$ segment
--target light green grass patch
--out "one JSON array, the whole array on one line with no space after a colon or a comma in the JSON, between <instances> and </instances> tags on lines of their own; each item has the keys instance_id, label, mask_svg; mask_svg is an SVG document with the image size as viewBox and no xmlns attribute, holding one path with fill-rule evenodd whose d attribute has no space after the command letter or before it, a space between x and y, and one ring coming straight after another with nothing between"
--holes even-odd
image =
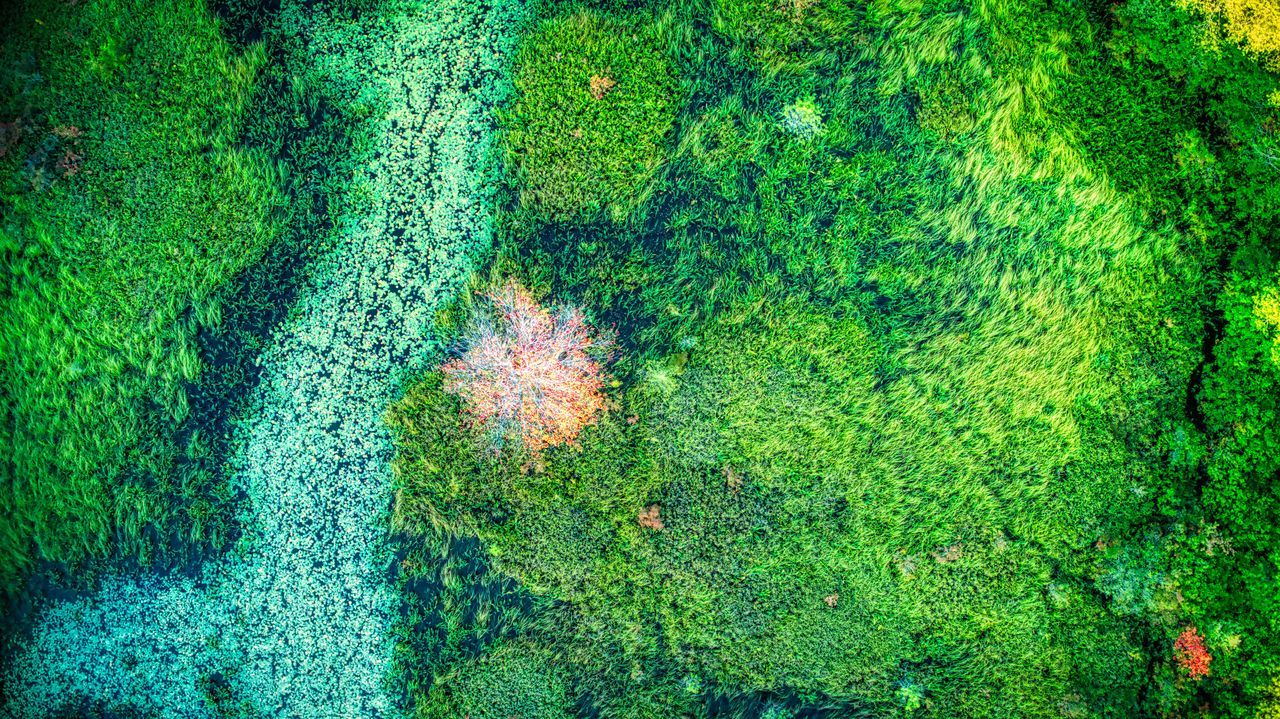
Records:
<instances>
[{"instance_id":1,"label":"light green grass patch","mask_svg":"<svg viewBox=\"0 0 1280 719\"><path fill-rule=\"evenodd\" d=\"M513 76L517 95L510 109L502 114L506 149L521 181L520 203L543 218L560 221L582 221L602 210L618 221L647 198L654 175L665 159L667 141L678 100L669 61L655 41L653 28L638 20L617 19L586 10L547 20L523 41L518 53Z\"/></svg>"},{"instance_id":2,"label":"light green grass patch","mask_svg":"<svg viewBox=\"0 0 1280 719\"><path fill-rule=\"evenodd\" d=\"M238 144L241 123L264 53L257 47L240 56L231 51L203 4L174 0L159 3L93 2L83 6L34 1L16 11L4 52L5 111L20 131L0 162L4 175L4 223L0 230L6 320L0 324L0 362L14 429L0 501L5 516L0 581L8 589L35 558L71 563L116 552L148 560L159 536L217 545L229 529L215 519L228 499L203 475L183 470L183 456L201 451L198 436L179 446L175 430L188 414L186 391L203 371L193 339L198 328L218 323L217 289L260 257L273 235L272 207L280 201L274 167L265 157Z\"/></svg>"}]
</instances>

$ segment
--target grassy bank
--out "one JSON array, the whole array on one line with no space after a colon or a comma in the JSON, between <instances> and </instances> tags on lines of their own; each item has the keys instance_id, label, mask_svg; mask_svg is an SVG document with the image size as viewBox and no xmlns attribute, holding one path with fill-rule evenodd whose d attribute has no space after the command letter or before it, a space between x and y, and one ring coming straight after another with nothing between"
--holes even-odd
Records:
<instances>
[{"instance_id":1,"label":"grassy bank","mask_svg":"<svg viewBox=\"0 0 1280 719\"><path fill-rule=\"evenodd\" d=\"M104 578L98 590L42 605L3 668L5 712L34 719L77 709L164 716L397 716L403 699L393 673L391 632L400 604L386 574L393 561L386 528L392 443L381 417L407 369L439 343L429 329L437 308L473 270L492 240L487 207L494 100L503 92L509 37L520 16L518 3L482 7L464 1L426 6L395 2L354 8L350 3L287 3L262 17L261 34L269 59L244 137L290 169L283 188L291 206L277 240L262 259L221 289L223 322L198 334L198 344L210 361L192 406L191 421L233 413L230 484L246 493L238 515L245 532L234 551L205 563L195 577L130 573ZM246 37L241 24L263 8L223 7L232 38ZM285 314L269 338L253 331ZM294 272L286 249L311 262ZM287 303L288 284L301 285L296 301Z\"/></svg>"},{"instance_id":2,"label":"grassy bank","mask_svg":"<svg viewBox=\"0 0 1280 719\"><path fill-rule=\"evenodd\" d=\"M220 324L220 292L242 270L258 261L274 237L280 183L273 160L241 143L243 121L265 56L261 46L233 52L203 2L24 3L6 8L3 54L3 256L4 321L0 328L7 421L0 501L4 519L0 542L0 584L8 591L40 561L82 567L83 562L115 555L149 562L172 545L182 550L222 544L228 536L230 495L203 458L215 438L181 429L190 416L189 392L201 381L203 366L195 336Z\"/></svg>"}]
</instances>

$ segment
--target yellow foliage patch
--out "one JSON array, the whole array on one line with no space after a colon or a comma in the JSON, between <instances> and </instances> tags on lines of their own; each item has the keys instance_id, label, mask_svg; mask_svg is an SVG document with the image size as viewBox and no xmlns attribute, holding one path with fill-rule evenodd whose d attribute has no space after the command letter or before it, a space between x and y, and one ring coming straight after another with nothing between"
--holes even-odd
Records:
<instances>
[{"instance_id":1,"label":"yellow foliage patch","mask_svg":"<svg viewBox=\"0 0 1280 719\"><path fill-rule=\"evenodd\" d=\"M1255 719L1280 719L1280 675L1273 680L1271 685L1266 692L1267 698L1259 705Z\"/></svg>"},{"instance_id":2,"label":"yellow foliage patch","mask_svg":"<svg viewBox=\"0 0 1280 719\"><path fill-rule=\"evenodd\" d=\"M1197 10L1212 20L1211 40L1215 42L1223 37L1235 43L1272 70L1280 70L1280 0L1177 0L1182 7Z\"/></svg>"},{"instance_id":3,"label":"yellow foliage patch","mask_svg":"<svg viewBox=\"0 0 1280 719\"><path fill-rule=\"evenodd\" d=\"M1254 315L1259 328L1274 335L1271 353L1272 361L1280 365L1280 287L1273 287L1255 296L1254 301Z\"/></svg>"}]
</instances>

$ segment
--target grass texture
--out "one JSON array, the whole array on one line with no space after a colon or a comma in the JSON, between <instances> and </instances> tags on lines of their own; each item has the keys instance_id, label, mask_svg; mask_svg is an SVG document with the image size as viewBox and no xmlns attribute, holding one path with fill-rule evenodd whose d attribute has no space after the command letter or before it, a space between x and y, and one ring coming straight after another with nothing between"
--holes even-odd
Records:
<instances>
[{"instance_id":1,"label":"grass texture","mask_svg":"<svg viewBox=\"0 0 1280 719\"><path fill-rule=\"evenodd\" d=\"M559 220L585 220L602 210L618 221L644 199L646 189L664 160L665 140L673 119L678 97L668 60L653 41L649 28L583 11L548 21L521 42L514 80L519 93L506 116L503 135L510 162L521 179L520 203L538 216Z\"/></svg>"},{"instance_id":2,"label":"grass texture","mask_svg":"<svg viewBox=\"0 0 1280 719\"><path fill-rule=\"evenodd\" d=\"M574 448L494 459L477 453L454 400L428 375L389 416L398 438L396 526L436 547L449 535L479 536L492 571L532 593L527 619L446 626L446 650L424 649L434 680L418 689L421 716L466 716L496 704L466 688L471 672L489 673L533 642L588 716L746 716L1133 717L1200 711L1250 717L1276 665L1270 594L1267 489L1275 415L1260 394L1240 403L1240 390L1267 392L1270 331L1251 301L1273 282L1266 203L1269 147L1260 130L1241 154L1200 133L1206 114L1245 120L1229 99L1252 91L1254 112L1269 90L1260 69L1227 52L1214 76L1220 105L1207 105L1156 59L1161 43L1206 63L1192 15L1152 2L1103 16L1075 6L1035 12L1019 3L818 3L677 3L626 14L671 60L683 105L672 126L664 168L623 224L528 216L520 206L530 180L514 162L496 272L516 274L557 298L596 309L600 323L617 325L623 350L609 412ZM1176 659L1175 638L1196 623L1217 663L1207 678L1190 678ZM522 54L514 108L529 89L567 81L568 71ZM1213 336L1224 262L1258 281L1224 293L1226 338ZM1251 600L1218 596L1228 567L1250 565ZM1224 391L1238 415L1233 430L1206 428ZM572 53L576 39L537 35L538 58ZM1249 444L1245 454L1218 448L1205 464L1206 433ZM580 7L550 3L543 28L569 21ZM1253 254L1238 254L1239 222L1254 228ZM1226 547L1247 540L1255 547L1244 561ZM498 607L483 593L465 606Z\"/></svg>"},{"instance_id":3,"label":"grass texture","mask_svg":"<svg viewBox=\"0 0 1280 719\"><path fill-rule=\"evenodd\" d=\"M236 432L232 481L247 494L244 536L226 559L206 563L197 579L126 576L104 580L101 591L44 610L5 671L5 711L17 717L39 717L86 706L180 717L204 717L216 712L247 716L393 716L402 704L393 663L392 629L399 616L396 592L386 578L394 559L386 526L392 446L381 417L400 380L438 341L427 331L440 301L452 295L491 240L484 199L494 127L490 109L502 91L501 70L519 7L484 10L462 3L422 7L392 4L354 20L340 7L309 7L301 3L284 7L272 31L287 64L332 111L353 119L352 175L342 198L332 201L333 247L309 273L310 281L263 355L262 379Z\"/></svg>"},{"instance_id":4,"label":"grass texture","mask_svg":"<svg viewBox=\"0 0 1280 719\"><path fill-rule=\"evenodd\" d=\"M194 336L219 322L219 290L262 255L275 233L274 209L281 201L273 162L239 143L243 119L264 56L260 46L239 54L230 49L202 4L174 0L157 3L93 2L78 8L55 2L22 3L9 9L3 56L5 142L0 163L3 185L0 268L4 302L0 349L6 415L0 503L0 591L11 592L39 560L72 565L116 554L148 561L171 545L217 546L227 541L230 498L201 461L209 438L181 430L189 415L188 390L204 369Z\"/></svg>"}]
</instances>

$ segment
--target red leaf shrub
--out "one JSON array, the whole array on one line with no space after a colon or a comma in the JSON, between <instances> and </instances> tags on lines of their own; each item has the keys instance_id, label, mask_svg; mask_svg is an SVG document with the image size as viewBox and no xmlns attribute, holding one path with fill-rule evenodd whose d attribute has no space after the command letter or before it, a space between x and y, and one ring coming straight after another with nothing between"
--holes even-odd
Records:
<instances>
[{"instance_id":1,"label":"red leaf shrub","mask_svg":"<svg viewBox=\"0 0 1280 719\"><path fill-rule=\"evenodd\" d=\"M665 525L660 516L660 505L656 504L650 504L640 511L637 518L638 524L643 527L657 531L665 530Z\"/></svg>"},{"instance_id":2,"label":"red leaf shrub","mask_svg":"<svg viewBox=\"0 0 1280 719\"><path fill-rule=\"evenodd\" d=\"M1212 659L1203 639L1194 626L1187 626L1175 641L1175 657L1178 664L1187 671L1189 676L1193 679L1198 680L1209 674L1209 666Z\"/></svg>"},{"instance_id":3,"label":"red leaf shrub","mask_svg":"<svg viewBox=\"0 0 1280 719\"><path fill-rule=\"evenodd\" d=\"M486 295L492 311L481 312L464 338L462 356L443 365L444 389L461 397L469 422L490 433L496 449L513 440L535 455L550 446L573 443L583 428L595 422L604 409L604 365L613 343L596 337L579 309L566 307L554 313L540 305L517 281L511 281Z\"/></svg>"},{"instance_id":4,"label":"red leaf shrub","mask_svg":"<svg viewBox=\"0 0 1280 719\"><path fill-rule=\"evenodd\" d=\"M79 173L82 168L83 160L83 155L74 152L68 148L56 164L56 169L62 176L67 177L73 176Z\"/></svg>"}]
</instances>

